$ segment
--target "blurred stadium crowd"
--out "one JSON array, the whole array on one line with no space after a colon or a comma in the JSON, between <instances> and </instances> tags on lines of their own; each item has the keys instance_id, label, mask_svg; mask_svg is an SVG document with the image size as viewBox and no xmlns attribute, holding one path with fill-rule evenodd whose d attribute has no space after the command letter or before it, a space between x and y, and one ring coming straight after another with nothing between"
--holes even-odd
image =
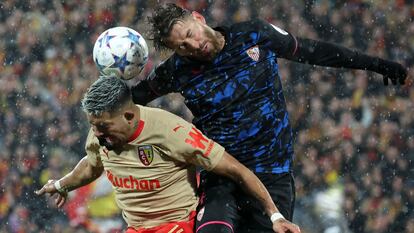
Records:
<instances>
[{"instance_id":1,"label":"blurred stadium crowd","mask_svg":"<svg viewBox=\"0 0 414 233\"><path fill-rule=\"evenodd\" d=\"M414 75L414 5L412 0L316 0L243 0L239 1L199 0L179 0L179 4L204 14L211 25L242 21L255 17L259 17L283 28L298 36L335 42L374 55L398 61L410 68L408 84L403 87L384 87L380 76L367 72L321 68L280 60L280 70L295 135L297 204L295 220L302 228L302 232L352 232L357 233L414 232L414 89L412 84ZM52 200L35 197L33 191L52 178L59 178L70 170L84 154L83 143L89 127L80 107L80 100L90 83L99 76L92 60L92 47L97 36L107 28L119 25L131 27L145 35L147 18L157 1L113 0L53 0L3 0L0 4L0 132L0 232L24 233L29 232L117 232L124 227L119 211L114 204L106 178L70 194L70 200L63 210L57 210ZM154 101L151 105L165 108L191 121L191 114L185 107L180 96L174 94ZM150 61L142 75L144 75L167 54L156 53L147 39L150 49Z\"/></svg>"}]
</instances>

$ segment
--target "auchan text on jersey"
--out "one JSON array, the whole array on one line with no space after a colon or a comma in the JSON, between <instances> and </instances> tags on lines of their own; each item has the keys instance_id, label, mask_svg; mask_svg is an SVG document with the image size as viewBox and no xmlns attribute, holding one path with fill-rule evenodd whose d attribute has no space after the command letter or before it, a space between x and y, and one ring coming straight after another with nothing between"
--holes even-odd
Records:
<instances>
[{"instance_id":1,"label":"auchan text on jersey","mask_svg":"<svg viewBox=\"0 0 414 233\"><path fill-rule=\"evenodd\" d=\"M109 171L106 172L107 177L112 184L113 186L123 188L140 190L144 191L148 191L156 189L156 188L160 188L160 184L159 180L155 179L151 180L146 180L142 179L140 180L135 178L130 175L129 177L118 177L114 175Z\"/></svg>"}]
</instances>

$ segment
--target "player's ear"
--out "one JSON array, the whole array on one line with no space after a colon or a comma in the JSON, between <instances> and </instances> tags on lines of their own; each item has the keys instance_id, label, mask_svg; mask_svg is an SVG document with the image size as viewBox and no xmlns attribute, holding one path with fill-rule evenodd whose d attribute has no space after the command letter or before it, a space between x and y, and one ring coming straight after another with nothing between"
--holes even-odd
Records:
<instances>
[{"instance_id":1,"label":"player's ear","mask_svg":"<svg viewBox=\"0 0 414 233\"><path fill-rule=\"evenodd\" d=\"M135 114L131 111L128 111L124 112L124 118L128 121L130 121L134 118Z\"/></svg>"},{"instance_id":2,"label":"player's ear","mask_svg":"<svg viewBox=\"0 0 414 233\"><path fill-rule=\"evenodd\" d=\"M203 15L195 11L191 11L193 12L191 13L194 19L204 24L206 24L206 21Z\"/></svg>"}]
</instances>

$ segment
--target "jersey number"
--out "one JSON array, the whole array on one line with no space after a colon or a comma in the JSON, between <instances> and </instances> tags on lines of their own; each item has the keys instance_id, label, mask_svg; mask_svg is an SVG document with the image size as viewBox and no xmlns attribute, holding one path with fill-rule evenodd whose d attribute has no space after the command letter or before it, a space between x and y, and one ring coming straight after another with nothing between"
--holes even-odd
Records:
<instances>
[{"instance_id":1,"label":"jersey number","mask_svg":"<svg viewBox=\"0 0 414 233\"><path fill-rule=\"evenodd\" d=\"M199 149L203 150L207 147L206 146L203 142L208 143L208 139L206 139L202 133L194 127L192 127L192 129L189 133L190 138L188 138L184 141L189 144L195 149Z\"/></svg>"}]
</instances>

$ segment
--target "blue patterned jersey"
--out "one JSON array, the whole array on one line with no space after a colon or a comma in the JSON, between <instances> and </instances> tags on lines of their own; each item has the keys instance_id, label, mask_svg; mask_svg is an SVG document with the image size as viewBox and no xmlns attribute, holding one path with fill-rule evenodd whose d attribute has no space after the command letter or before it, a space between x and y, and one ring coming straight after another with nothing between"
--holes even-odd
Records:
<instances>
[{"instance_id":1,"label":"blue patterned jersey","mask_svg":"<svg viewBox=\"0 0 414 233\"><path fill-rule=\"evenodd\" d=\"M258 173L281 173L290 171L292 162L293 150L292 130L290 125L281 83L278 71L277 57L284 57L295 52L297 45L296 39L291 35L277 27L260 20L254 20L225 27L214 28L225 35L225 46L212 62L200 62L181 57L175 54L157 67L147 81L148 94L153 93L163 95L172 92L180 92L185 98L186 104L194 116L193 123L209 137L226 148L228 152L249 168ZM139 98L133 88L134 102L142 104L146 104L151 98Z\"/></svg>"}]
</instances>

